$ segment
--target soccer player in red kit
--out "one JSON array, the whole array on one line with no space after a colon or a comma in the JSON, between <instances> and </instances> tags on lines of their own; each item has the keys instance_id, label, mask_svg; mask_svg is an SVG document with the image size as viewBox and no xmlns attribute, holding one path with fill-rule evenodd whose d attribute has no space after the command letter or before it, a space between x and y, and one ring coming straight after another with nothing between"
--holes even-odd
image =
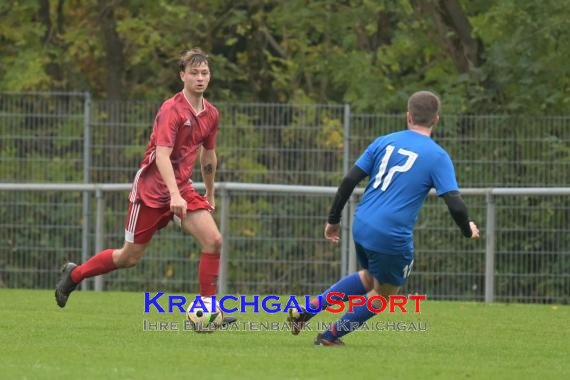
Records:
<instances>
[{"instance_id":1,"label":"soccer player in red kit","mask_svg":"<svg viewBox=\"0 0 570 380\"><path fill-rule=\"evenodd\" d=\"M176 216L180 218L183 231L194 236L202 247L199 268L199 286L201 296L215 296L222 237L210 212L215 208L214 179L217 163L215 144L219 123L219 111L203 97L211 77L207 54L196 48L183 54L180 60L180 77L184 85L183 90L164 102L157 114L144 158L134 179L129 197L130 204L125 224L125 243L121 249L108 249L100 252L81 265L68 263L64 266L62 277L56 286L55 295L57 303L62 309L66 305L69 295L83 279L107 273L116 269L133 267L140 261L155 232L163 228ZM200 160L203 179L206 189L206 195L202 196L195 191L190 180L194 164L201 147L202 151Z\"/></svg>"}]
</instances>

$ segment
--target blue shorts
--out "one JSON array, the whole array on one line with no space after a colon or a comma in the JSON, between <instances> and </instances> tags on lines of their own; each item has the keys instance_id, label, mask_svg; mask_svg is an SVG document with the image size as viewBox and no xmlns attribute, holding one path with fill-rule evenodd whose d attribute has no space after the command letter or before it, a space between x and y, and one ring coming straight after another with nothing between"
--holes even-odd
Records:
<instances>
[{"instance_id":1,"label":"blue shorts","mask_svg":"<svg viewBox=\"0 0 570 380\"><path fill-rule=\"evenodd\" d=\"M413 264L413 256L406 257L403 255L391 255L378 253L367 249L355 243L356 252L360 265L371 273L374 278L381 284L388 284L396 286L400 286L404 284L406 280L409 276L412 270Z\"/></svg>"}]
</instances>

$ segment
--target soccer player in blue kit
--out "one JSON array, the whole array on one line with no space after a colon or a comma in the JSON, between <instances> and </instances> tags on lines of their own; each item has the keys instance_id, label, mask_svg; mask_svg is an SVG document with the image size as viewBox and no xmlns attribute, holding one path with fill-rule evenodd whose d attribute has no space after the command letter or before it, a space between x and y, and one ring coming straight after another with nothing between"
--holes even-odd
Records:
<instances>
[{"instance_id":1,"label":"soccer player in blue kit","mask_svg":"<svg viewBox=\"0 0 570 380\"><path fill-rule=\"evenodd\" d=\"M339 242L341 212L357 184L364 178L369 177L369 182L355 213L353 225L353 238L359 263L364 269L347 276L321 294L322 305L320 309L318 297L311 301L311 308L300 313L290 310L288 321L292 323L292 333L297 336L303 324L319 313L310 310L322 310L329 306L325 297L332 292L344 293L346 301L350 295L364 295L368 298L379 294L387 300L390 295L396 295L412 271L414 261L413 228L417 220L417 216L431 188L435 188L438 196L443 198L453 218L466 238L477 239L480 235L476 225L469 219L467 209L460 195L451 158L445 150L431 139L432 128L439 122L440 100L435 94L422 90L412 95L408 100L407 130L378 137L364 152L343 180L335 197L324 232L325 238L334 243ZM360 326L375 314L364 305L355 307L353 312L347 312L325 332L316 336L315 345L330 346L340 346L345 345L340 338L354 329L346 326ZM382 300L375 299L371 302L376 309L382 308Z\"/></svg>"}]
</instances>

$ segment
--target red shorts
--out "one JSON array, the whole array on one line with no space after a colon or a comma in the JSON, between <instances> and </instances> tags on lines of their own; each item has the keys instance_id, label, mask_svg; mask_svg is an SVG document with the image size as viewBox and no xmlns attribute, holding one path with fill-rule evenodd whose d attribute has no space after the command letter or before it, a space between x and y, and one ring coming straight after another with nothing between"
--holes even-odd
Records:
<instances>
[{"instance_id":1,"label":"red shorts","mask_svg":"<svg viewBox=\"0 0 570 380\"><path fill-rule=\"evenodd\" d=\"M141 244L148 243L152 238L155 232L165 227L173 218L174 214L169 207L157 208L151 208L140 201L136 203L130 203L125 225L125 240L130 243ZM191 190L181 195L187 201L187 211L190 212L204 209L209 211L213 210L206 197L200 195L195 190Z\"/></svg>"}]
</instances>

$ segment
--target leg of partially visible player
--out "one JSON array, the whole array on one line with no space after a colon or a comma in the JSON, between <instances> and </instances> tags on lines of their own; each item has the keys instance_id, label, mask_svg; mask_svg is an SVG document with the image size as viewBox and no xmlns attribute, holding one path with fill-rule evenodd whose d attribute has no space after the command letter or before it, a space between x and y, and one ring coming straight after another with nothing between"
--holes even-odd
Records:
<instances>
[{"instance_id":1,"label":"leg of partially visible player","mask_svg":"<svg viewBox=\"0 0 570 380\"><path fill-rule=\"evenodd\" d=\"M331 293L335 292L344 294L343 298L335 295L330 297L333 300L341 300L346 302L349 296L358 295L365 295L374 288L373 277L368 270L368 259L365 250L359 245L355 243L356 253L360 266L365 269L346 276L334 284L318 296L312 299L310 303L311 305L310 310L305 310L304 306L299 306L304 310L300 313L293 309L289 309L288 321L291 326L291 331L293 335L298 335L306 322L307 322L315 316L321 311L326 309L330 304L327 300L327 296Z\"/></svg>"},{"instance_id":2,"label":"leg of partially visible player","mask_svg":"<svg viewBox=\"0 0 570 380\"><path fill-rule=\"evenodd\" d=\"M376 314L367 307L367 299L375 295L380 295L388 300L390 295L395 295L397 294L411 272L413 264L413 254L399 255L390 255L382 254L364 249L363 247L359 247L359 260L366 265L368 271L373 277L374 285L374 289L367 294L365 305L353 307L353 312L347 312L323 334L318 334L315 340L315 344L320 345L342 345L341 337L360 327L366 321L371 318ZM377 310L382 307L382 299L373 299L372 306Z\"/></svg>"},{"instance_id":3,"label":"leg of partially visible player","mask_svg":"<svg viewBox=\"0 0 570 380\"><path fill-rule=\"evenodd\" d=\"M328 294L334 292L343 293L344 295L343 301L348 301L348 296L355 295L364 295L375 287L374 286L373 277L368 270L369 263L365 249L355 242L355 249L358 261L363 270L351 274L343 278L333 285L319 296L311 300L311 309L314 310L319 309L319 303L321 304L320 311L326 309L330 304L327 300ZM331 296L331 299L336 300L341 298L337 296Z\"/></svg>"},{"instance_id":4,"label":"leg of partially visible player","mask_svg":"<svg viewBox=\"0 0 570 380\"><path fill-rule=\"evenodd\" d=\"M335 292L344 294L344 298L341 299L346 302L348 300L348 296L355 295L364 295L368 292L373 289L373 276L365 269L346 276L334 284L328 289L315 298L311 300L311 309L315 310L319 309L319 302L321 305L320 310L315 312L315 314L331 305L327 300L327 296L331 293ZM340 300L341 298L337 295L329 297L333 300Z\"/></svg>"},{"instance_id":5,"label":"leg of partially visible player","mask_svg":"<svg viewBox=\"0 0 570 380\"><path fill-rule=\"evenodd\" d=\"M290 323L292 335L298 335L303 328L305 323L317 315L317 314L331 305L327 300L327 296L331 293L343 293L345 297L341 297L334 295L330 296L331 300L341 300L346 302L349 296L356 295L366 295L373 287L373 276L365 269L346 276L334 284L318 296L312 299L310 303L310 309L306 310L304 306L299 305L303 312L299 313L294 309L289 309L287 321Z\"/></svg>"},{"instance_id":6,"label":"leg of partially visible player","mask_svg":"<svg viewBox=\"0 0 570 380\"><path fill-rule=\"evenodd\" d=\"M342 346L344 344L340 338L345 335L359 328L363 324L377 314L373 312L365 305L354 307L353 312L347 312L328 329L322 334L318 334L315 340L315 345L332 346ZM376 295L380 295L386 299L389 299L389 296L399 294L400 286L388 284L381 284L374 278L374 289L367 293L367 299ZM375 309L380 309L383 305L380 299L375 299L371 302Z\"/></svg>"}]
</instances>

